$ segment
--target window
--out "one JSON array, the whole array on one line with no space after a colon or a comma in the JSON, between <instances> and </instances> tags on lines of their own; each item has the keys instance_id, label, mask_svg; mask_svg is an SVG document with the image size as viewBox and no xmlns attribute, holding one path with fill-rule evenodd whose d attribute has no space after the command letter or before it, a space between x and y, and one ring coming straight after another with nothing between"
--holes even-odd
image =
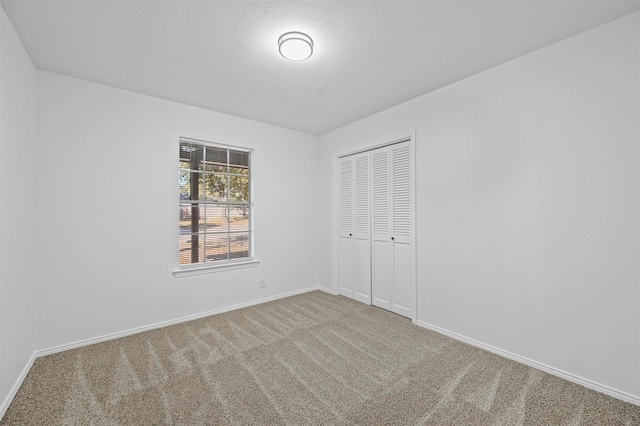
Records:
<instances>
[{"instance_id":1,"label":"window","mask_svg":"<svg viewBox=\"0 0 640 426\"><path fill-rule=\"evenodd\" d=\"M252 260L253 251L252 238L251 165L251 150L181 138L179 144L179 264L181 269L188 266L199 267L222 265L233 263L243 260Z\"/></svg>"}]
</instances>

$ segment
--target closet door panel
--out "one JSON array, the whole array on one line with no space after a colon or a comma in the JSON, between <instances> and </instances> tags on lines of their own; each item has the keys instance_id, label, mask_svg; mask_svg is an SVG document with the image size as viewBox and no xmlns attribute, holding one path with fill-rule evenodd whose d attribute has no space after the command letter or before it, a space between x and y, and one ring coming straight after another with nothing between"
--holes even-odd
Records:
<instances>
[{"instance_id":1,"label":"closet door panel","mask_svg":"<svg viewBox=\"0 0 640 426\"><path fill-rule=\"evenodd\" d=\"M339 171L339 293L349 297L353 297L354 258L353 237L353 166L353 158L341 158L338 163Z\"/></svg>"},{"instance_id":2,"label":"closet door panel","mask_svg":"<svg viewBox=\"0 0 640 426\"><path fill-rule=\"evenodd\" d=\"M391 150L392 162L391 172L392 228L392 233L393 241L408 244L412 241L412 211L411 156L410 147L407 142L392 146Z\"/></svg>"},{"instance_id":3,"label":"closet door panel","mask_svg":"<svg viewBox=\"0 0 640 426\"><path fill-rule=\"evenodd\" d=\"M393 280L394 284L393 305L392 311L399 314L407 317L411 317L413 302L413 292L411 263L411 245L402 243L393 243Z\"/></svg>"},{"instance_id":4,"label":"closet door panel","mask_svg":"<svg viewBox=\"0 0 640 426\"><path fill-rule=\"evenodd\" d=\"M382 147L371 151L372 185L372 255L373 259L372 266L372 304L388 310L392 310L392 289L393 285L391 241L390 236L391 229L390 218L390 170L389 151L388 147Z\"/></svg>"},{"instance_id":5,"label":"closet door panel","mask_svg":"<svg viewBox=\"0 0 640 426\"><path fill-rule=\"evenodd\" d=\"M388 310L392 311L392 294L393 274L391 266L389 251L391 247L387 241L382 241L374 240L372 243L372 269L373 273L372 282L372 305Z\"/></svg>"},{"instance_id":6,"label":"closet door panel","mask_svg":"<svg viewBox=\"0 0 640 426\"><path fill-rule=\"evenodd\" d=\"M353 284L354 270L353 247L353 243L351 238L342 238L341 236L339 247L340 252L339 269L339 276L340 294L350 297L353 297Z\"/></svg>"},{"instance_id":7,"label":"closet door panel","mask_svg":"<svg viewBox=\"0 0 640 426\"><path fill-rule=\"evenodd\" d=\"M369 152L364 152L353 156L354 162L354 215L355 219L354 224L354 298L367 304L371 304L371 247L370 224L370 156Z\"/></svg>"},{"instance_id":8,"label":"closet door panel","mask_svg":"<svg viewBox=\"0 0 640 426\"><path fill-rule=\"evenodd\" d=\"M367 304L371 304L371 264L370 239L355 239L354 262L354 298Z\"/></svg>"},{"instance_id":9,"label":"closet door panel","mask_svg":"<svg viewBox=\"0 0 640 426\"><path fill-rule=\"evenodd\" d=\"M341 158L339 162L339 229L341 237L350 237L353 231L353 159L346 157L348 158Z\"/></svg>"},{"instance_id":10,"label":"closet door panel","mask_svg":"<svg viewBox=\"0 0 640 426\"><path fill-rule=\"evenodd\" d=\"M390 146L391 166L391 225L392 229L391 236L393 267L393 311L403 316L412 317L415 296L414 281L415 260L413 239L414 235L413 187L412 179L413 173L412 149L408 141Z\"/></svg>"}]
</instances>

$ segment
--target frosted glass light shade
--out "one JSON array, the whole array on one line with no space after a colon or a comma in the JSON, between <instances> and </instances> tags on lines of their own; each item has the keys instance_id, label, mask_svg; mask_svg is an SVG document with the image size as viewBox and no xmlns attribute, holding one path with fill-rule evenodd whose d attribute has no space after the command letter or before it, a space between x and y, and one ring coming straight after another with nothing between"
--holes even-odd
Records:
<instances>
[{"instance_id":1,"label":"frosted glass light shade","mask_svg":"<svg viewBox=\"0 0 640 426\"><path fill-rule=\"evenodd\" d=\"M309 58L313 52L313 40L306 34L298 32L288 32L281 36L278 41L280 54L287 59L294 61L301 61Z\"/></svg>"}]
</instances>

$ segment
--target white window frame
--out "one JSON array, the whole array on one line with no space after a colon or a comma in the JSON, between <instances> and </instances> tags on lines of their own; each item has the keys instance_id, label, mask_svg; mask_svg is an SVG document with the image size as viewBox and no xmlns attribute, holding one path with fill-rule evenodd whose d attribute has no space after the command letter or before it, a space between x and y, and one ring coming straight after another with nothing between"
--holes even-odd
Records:
<instances>
[{"instance_id":1,"label":"white window frame","mask_svg":"<svg viewBox=\"0 0 640 426\"><path fill-rule=\"evenodd\" d=\"M173 275L177 278L187 276L198 275L229 270L240 269L255 267L259 264L259 260L254 255L255 246L254 229L254 208L253 183L254 179L253 170L254 154L252 149L248 148L218 143L200 140L184 137L179 137L178 146L185 142L197 144L209 147L246 152L249 154L249 218L249 256L235 259L215 260L213 261L180 265L179 256L178 251L178 267L173 269ZM180 175L180 156L178 162L178 175ZM225 205L231 205L228 199ZM179 200L178 207L183 204ZM178 186L181 185L178 178ZM175 221L179 223L179 218ZM178 234L178 242L180 238Z\"/></svg>"}]
</instances>

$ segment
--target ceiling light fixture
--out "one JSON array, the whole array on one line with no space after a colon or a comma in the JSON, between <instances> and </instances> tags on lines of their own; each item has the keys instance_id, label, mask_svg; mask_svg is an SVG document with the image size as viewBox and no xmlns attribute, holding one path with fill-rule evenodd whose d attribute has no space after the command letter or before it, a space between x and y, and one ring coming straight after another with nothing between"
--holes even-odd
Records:
<instances>
[{"instance_id":1,"label":"ceiling light fixture","mask_svg":"<svg viewBox=\"0 0 640 426\"><path fill-rule=\"evenodd\" d=\"M279 51L283 57L292 61L302 61L307 59L313 54L313 40L306 34L299 32L287 32L278 39Z\"/></svg>"}]
</instances>

